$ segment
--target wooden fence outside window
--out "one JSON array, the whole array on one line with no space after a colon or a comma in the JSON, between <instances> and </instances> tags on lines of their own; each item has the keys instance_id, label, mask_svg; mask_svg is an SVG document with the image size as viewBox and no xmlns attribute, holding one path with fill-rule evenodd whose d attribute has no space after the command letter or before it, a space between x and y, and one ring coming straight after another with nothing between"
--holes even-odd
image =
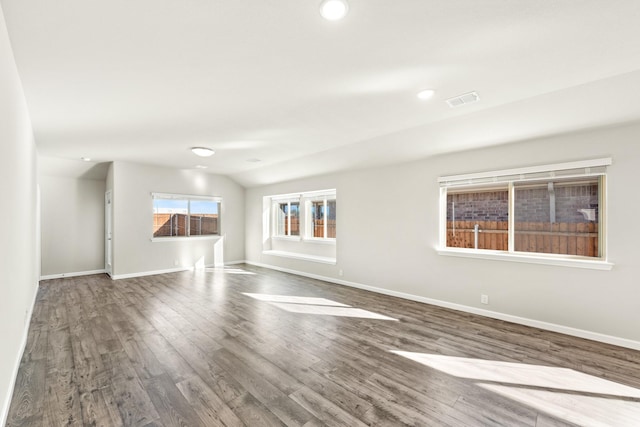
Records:
<instances>
[{"instance_id":1,"label":"wooden fence outside window","mask_svg":"<svg viewBox=\"0 0 640 427\"><path fill-rule=\"evenodd\" d=\"M593 222L587 223L551 223L529 222L516 222L514 235L515 251L572 255L591 257L598 257L598 224ZM508 221L454 221L447 221L447 247L474 248L475 242L474 226L478 223L480 231L478 235L478 249L502 250L508 251Z\"/></svg>"},{"instance_id":2,"label":"wooden fence outside window","mask_svg":"<svg viewBox=\"0 0 640 427\"><path fill-rule=\"evenodd\" d=\"M285 235L297 236L300 235L300 222L299 218L295 217L291 217L291 233L288 233L289 228L288 222L286 216L284 220L284 225ZM324 220L314 220L312 228L313 228L313 237L320 238L324 238ZM331 220L327 220L327 238L336 238L336 220Z\"/></svg>"},{"instance_id":3,"label":"wooden fence outside window","mask_svg":"<svg viewBox=\"0 0 640 427\"><path fill-rule=\"evenodd\" d=\"M188 215L184 214L158 213L154 213L154 220L153 237L181 236L187 236L187 221ZM219 233L218 224L218 219L217 214L205 214L201 215L190 215L190 236L203 235L215 235Z\"/></svg>"}]
</instances>

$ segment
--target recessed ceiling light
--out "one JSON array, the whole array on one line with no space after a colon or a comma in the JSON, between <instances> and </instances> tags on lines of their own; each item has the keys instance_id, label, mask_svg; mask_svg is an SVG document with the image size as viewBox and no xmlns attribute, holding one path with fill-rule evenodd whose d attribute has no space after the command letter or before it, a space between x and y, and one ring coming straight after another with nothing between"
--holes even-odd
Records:
<instances>
[{"instance_id":1,"label":"recessed ceiling light","mask_svg":"<svg viewBox=\"0 0 640 427\"><path fill-rule=\"evenodd\" d=\"M208 148L204 147L193 147L192 146L191 151L198 156L203 157L207 157L212 156L215 152L212 150Z\"/></svg>"},{"instance_id":2,"label":"recessed ceiling light","mask_svg":"<svg viewBox=\"0 0 640 427\"><path fill-rule=\"evenodd\" d=\"M201 165L196 165L195 168L198 169L207 169L208 167L209 166Z\"/></svg>"},{"instance_id":3,"label":"recessed ceiling light","mask_svg":"<svg viewBox=\"0 0 640 427\"><path fill-rule=\"evenodd\" d=\"M255 158L251 158L246 160L247 162L256 163L261 161L261 159Z\"/></svg>"},{"instance_id":4,"label":"recessed ceiling light","mask_svg":"<svg viewBox=\"0 0 640 427\"><path fill-rule=\"evenodd\" d=\"M418 98L424 100L431 98L435 93L436 92L432 89L426 89L421 91L417 93L417 96Z\"/></svg>"},{"instance_id":5,"label":"recessed ceiling light","mask_svg":"<svg viewBox=\"0 0 640 427\"><path fill-rule=\"evenodd\" d=\"M86 162L90 162L91 160L91 158L85 157L81 157L81 161L82 160Z\"/></svg>"},{"instance_id":6,"label":"recessed ceiling light","mask_svg":"<svg viewBox=\"0 0 640 427\"><path fill-rule=\"evenodd\" d=\"M328 20L332 21L336 21L342 19L347 14L348 10L348 3L344 0L324 0L320 5L320 12L323 17Z\"/></svg>"}]
</instances>

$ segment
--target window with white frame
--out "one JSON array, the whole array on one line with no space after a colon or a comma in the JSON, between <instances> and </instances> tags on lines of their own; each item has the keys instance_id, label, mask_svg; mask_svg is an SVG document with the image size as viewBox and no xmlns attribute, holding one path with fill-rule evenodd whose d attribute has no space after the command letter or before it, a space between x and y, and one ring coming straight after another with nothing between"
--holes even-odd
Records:
<instances>
[{"instance_id":1,"label":"window with white frame","mask_svg":"<svg viewBox=\"0 0 640 427\"><path fill-rule=\"evenodd\" d=\"M300 236L300 202L299 198L292 198L294 199L282 200L276 200L274 203L274 216L276 225L275 228L275 235L283 237Z\"/></svg>"},{"instance_id":2,"label":"window with white frame","mask_svg":"<svg viewBox=\"0 0 640 427\"><path fill-rule=\"evenodd\" d=\"M336 237L336 190L326 190L325 191L309 192L294 194L271 196L272 226L271 236L278 238L292 238L308 240L317 240L334 241Z\"/></svg>"},{"instance_id":3,"label":"window with white frame","mask_svg":"<svg viewBox=\"0 0 640 427\"><path fill-rule=\"evenodd\" d=\"M472 251L576 259L605 260L605 191L606 167L612 163L610 158L500 171L443 177L439 178L441 192L440 247L446 250Z\"/></svg>"},{"instance_id":4,"label":"window with white frame","mask_svg":"<svg viewBox=\"0 0 640 427\"><path fill-rule=\"evenodd\" d=\"M325 194L308 198L306 212L308 231L306 237L316 239L336 239L336 198L335 193L332 194Z\"/></svg>"},{"instance_id":5,"label":"window with white frame","mask_svg":"<svg viewBox=\"0 0 640 427\"><path fill-rule=\"evenodd\" d=\"M221 198L215 197L158 193L152 193L153 207L153 238L208 236L220 236L220 228Z\"/></svg>"}]
</instances>

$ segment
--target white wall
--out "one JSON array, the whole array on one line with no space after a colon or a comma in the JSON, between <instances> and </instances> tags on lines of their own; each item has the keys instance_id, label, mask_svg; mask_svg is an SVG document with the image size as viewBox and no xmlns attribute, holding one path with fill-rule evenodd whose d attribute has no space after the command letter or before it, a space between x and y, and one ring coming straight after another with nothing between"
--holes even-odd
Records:
<instances>
[{"instance_id":1,"label":"white wall","mask_svg":"<svg viewBox=\"0 0 640 427\"><path fill-rule=\"evenodd\" d=\"M3 13L0 7L0 168L1 173L0 186L1 201L0 220L2 235L0 239L0 345L0 425L4 425L17 369L25 343L27 322L37 289L38 279L38 262L36 238L37 204L37 161L29 115L8 37Z\"/></svg>"},{"instance_id":2,"label":"white wall","mask_svg":"<svg viewBox=\"0 0 640 427\"><path fill-rule=\"evenodd\" d=\"M354 283L464 306L476 311L481 309L588 332L631 341L640 348L640 245L640 229L637 225L640 203L636 187L640 180L640 123L439 156L400 165L312 178L246 190L247 227L246 257L248 261ZM608 174L608 236L609 260L616 264L610 272L500 261L448 257L437 254L439 201L438 176L504 169L604 157L614 158ZM337 209L337 262L335 266L271 256L262 253L262 197L266 195L303 191L311 188L336 188L339 198ZM490 306L480 304L480 294L490 295ZM344 277L337 275L343 269Z\"/></svg>"},{"instance_id":3,"label":"white wall","mask_svg":"<svg viewBox=\"0 0 640 427\"><path fill-rule=\"evenodd\" d=\"M104 180L41 175L39 179L41 191L42 215L41 221L42 231L42 276L88 272L104 269L104 196L106 185Z\"/></svg>"},{"instance_id":4,"label":"white wall","mask_svg":"<svg viewBox=\"0 0 640 427\"><path fill-rule=\"evenodd\" d=\"M123 162L114 162L112 170L114 217L114 260L113 267L114 277L169 270L184 267L193 267L201 258L206 265L213 265L217 256L223 255L224 262L232 262L244 259L244 188L225 176L208 174L195 170L180 170ZM155 192L195 195L222 196L221 229L223 238L216 240L203 240L199 239L155 242L151 242L153 213L151 194Z\"/></svg>"}]
</instances>

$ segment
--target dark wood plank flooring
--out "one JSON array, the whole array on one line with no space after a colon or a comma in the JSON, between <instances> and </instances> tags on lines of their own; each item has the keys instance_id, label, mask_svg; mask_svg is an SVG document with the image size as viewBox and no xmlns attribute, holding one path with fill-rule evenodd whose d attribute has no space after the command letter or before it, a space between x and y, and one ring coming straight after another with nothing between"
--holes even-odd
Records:
<instances>
[{"instance_id":1,"label":"dark wood plank flooring","mask_svg":"<svg viewBox=\"0 0 640 427\"><path fill-rule=\"evenodd\" d=\"M244 265L231 268L211 269L114 281L103 275L42 281L39 292L8 418L7 426L387 426L640 426L640 352L268 270Z\"/></svg>"}]
</instances>

